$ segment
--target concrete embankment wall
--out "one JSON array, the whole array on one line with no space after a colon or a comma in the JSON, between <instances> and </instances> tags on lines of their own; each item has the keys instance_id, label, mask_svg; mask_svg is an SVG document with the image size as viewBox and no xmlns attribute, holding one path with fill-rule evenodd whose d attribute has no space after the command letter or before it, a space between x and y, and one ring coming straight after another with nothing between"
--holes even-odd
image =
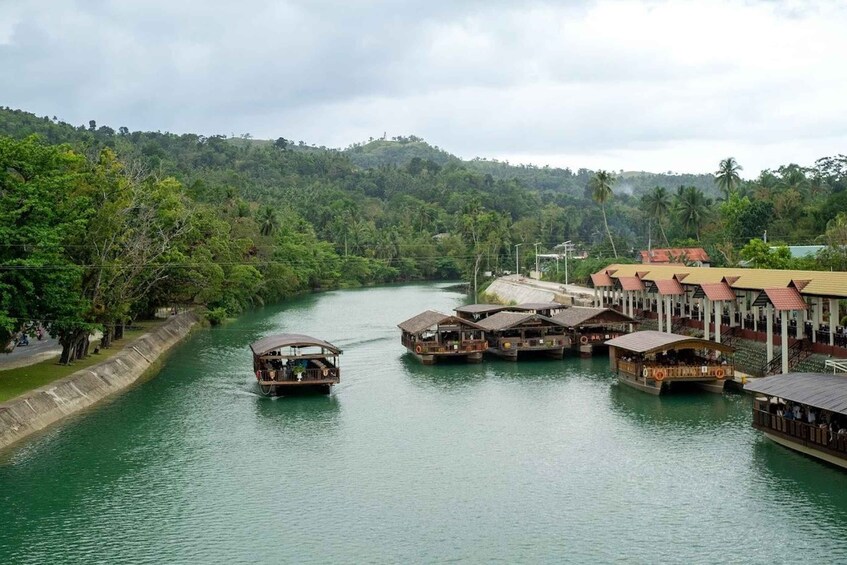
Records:
<instances>
[{"instance_id":1,"label":"concrete embankment wall","mask_svg":"<svg viewBox=\"0 0 847 565\"><path fill-rule=\"evenodd\" d=\"M76 372L52 383L0 404L0 450L70 415L80 411L133 384L167 351L187 336L199 318L194 312L186 312L170 319L162 325L129 343L119 352L103 362Z\"/></svg>"}]
</instances>

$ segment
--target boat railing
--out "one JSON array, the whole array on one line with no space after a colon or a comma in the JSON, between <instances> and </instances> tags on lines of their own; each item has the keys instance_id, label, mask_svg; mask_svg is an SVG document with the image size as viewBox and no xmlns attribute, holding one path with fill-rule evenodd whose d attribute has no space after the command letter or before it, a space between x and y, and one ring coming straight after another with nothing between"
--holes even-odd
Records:
<instances>
[{"instance_id":1,"label":"boat railing","mask_svg":"<svg viewBox=\"0 0 847 565\"><path fill-rule=\"evenodd\" d=\"M734 376L734 366L730 364L675 365L669 366L647 363L643 366L642 373L642 377L653 379L660 377L658 380L668 378L676 380L699 380L713 378L717 379L730 378Z\"/></svg>"},{"instance_id":2,"label":"boat railing","mask_svg":"<svg viewBox=\"0 0 847 565\"><path fill-rule=\"evenodd\" d=\"M419 354L449 354L483 352L488 348L488 344L485 339L460 340L454 340L443 342L415 341L408 339L403 339L403 345Z\"/></svg>"},{"instance_id":3,"label":"boat railing","mask_svg":"<svg viewBox=\"0 0 847 565\"><path fill-rule=\"evenodd\" d=\"M603 327L590 327L588 328L579 328L576 332L576 340L583 345L603 343L609 340L625 334L626 332L620 329Z\"/></svg>"},{"instance_id":4,"label":"boat railing","mask_svg":"<svg viewBox=\"0 0 847 565\"><path fill-rule=\"evenodd\" d=\"M262 384L286 383L297 382L324 381L339 378L339 369L336 367L325 367L323 368L308 368L298 373L288 369L276 370L262 370L256 371L257 380Z\"/></svg>"},{"instance_id":5,"label":"boat railing","mask_svg":"<svg viewBox=\"0 0 847 565\"><path fill-rule=\"evenodd\" d=\"M569 345L570 341L566 336L558 335L549 335L544 337L531 338L509 337L501 338L496 342L498 348L502 350L519 349L547 349L552 348L565 347Z\"/></svg>"},{"instance_id":6,"label":"boat railing","mask_svg":"<svg viewBox=\"0 0 847 565\"><path fill-rule=\"evenodd\" d=\"M847 455L847 434L832 434L826 424L812 424L802 421L783 417L761 408L763 405L768 406L766 402L756 401L753 408L753 426L760 430L777 432L808 444L819 446L843 455Z\"/></svg>"}]
</instances>

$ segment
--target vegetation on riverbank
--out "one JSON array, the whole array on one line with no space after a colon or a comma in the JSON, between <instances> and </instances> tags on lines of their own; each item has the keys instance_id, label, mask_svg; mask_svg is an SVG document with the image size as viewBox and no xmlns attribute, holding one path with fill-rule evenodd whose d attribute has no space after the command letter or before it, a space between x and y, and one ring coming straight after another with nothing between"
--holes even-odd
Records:
<instances>
[{"instance_id":1,"label":"vegetation on riverbank","mask_svg":"<svg viewBox=\"0 0 847 565\"><path fill-rule=\"evenodd\" d=\"M101 328L104 348L122 332L123 324L164 304L204 305L216 320L235 315L247 307L310 290L410 280L462 278L479 290L487 273L513 269L518 244L522 271L534 263L535 242L540 252L569 239L599 261L629 260L646 245L705 246L716 264L736 264L744 258L756 266L798 267L797 261L750 240L768 231L771 240L830 245L824 254L805 261L813 268L847 269L847 157L825 158L808 168L789 165L744 182L734 161L723 160L717 176L605 172L600 184L592 171L519 166L483 160L463 161L414 137L377 140L338 151L279 139L275 141L138 131L90 124L79 127L17 110L0 109L0 154L0 318L0 342L16 331L41 324L62 341L64 363L86 355L89 333ZM583 280L590 263L573 261L570 280Z\"/></svg>"}]
</instances>

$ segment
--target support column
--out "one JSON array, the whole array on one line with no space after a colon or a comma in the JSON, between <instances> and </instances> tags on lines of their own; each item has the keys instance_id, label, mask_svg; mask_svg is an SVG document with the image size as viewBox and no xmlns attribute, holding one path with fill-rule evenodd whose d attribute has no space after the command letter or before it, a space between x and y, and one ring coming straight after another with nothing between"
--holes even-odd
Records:
<instances>
[{"instance_id":1,"label":"support column","mask_svg":"<svg viewBox=\"0 0 847 565\"><path fill-rule=\"evenodd\" d=\"M715 327L715 340L717 343L721 343L721 334L722 312L722 301L714 301Z\"/></svg>"},{"instance_id":2,"label":"support column","mask_svg":"<svg viewBox=\"0 0 847 565\"><path fill-rule=\"evenodd\" d=\"M819 318L820 310L822 307L821 299L816 297L812 299L811 309L812 337L812 342L816 344L817 337L817 333L819 329Z\"/></svg>"},{"instance_id":3,"label":"support column","mask_svg":"<svg viewBox=\"0 0 847 565\"><path fill-rule=\"evenodd\" d=\"M598 295L598 290L595 286L593 293L593 305L594 307L598 307L599 302Z\"/></svg>"},{"instance_id":4,"label":"support column","mask_svg":"<svg viewBox=\"0 0 847 565\"><path fill-rule=\"evenodd\" d=\"M704 326L704 339L709 340L710 338L711 311L711 304L708 298L703 297L702 302L702 307Z\"/></svg>"},{"instance_id":5,"label":"support column","mask_svg":"<svg viewBox=\"0 0 847 565\"><path fill-rule=\"evenodd\" d=\"M662 300L660 295L657 295L658 299L657 300L657 311L658 331L660 332L664 331L663 328L663 315Z\"/></svg>"},{"instance_id":6,"label":"support column","mask_svg":"<svg viewBox=\"0 0 847 565\"><path fill-rule=\"evenodd\" d=\"M782 372L783 374L788 373L788 311L784 310L781 313L781 350Z\"/></svg>"},{"instance_id":7,"label":"support column","mask_svg":"<svg viewBox=\"0 0 847 565\"><path fill-rule=\"evenodd\" d=\"M806 314L806 310L797 311L797 313L796 339L800 340L805 338L805 330Z\"/></svg>"},{"instance_id":8,"label":"support column","mask_svg":"<svg viewBox=\"0 0 847 565\"><path fill-rule=\"evenodd\" d=\"M671 334L672 330L672 321L673 305L671 296L665 296L666 316L666 332Z\"/></svg>"},{"instance_id":9,"label":"support column","mask_svg":"<svg viewBox=\"0 0 847 565\"><path fill-rule=\"evenodd\" d=\"M767 361L771 362L774 356L773 347L773 306L769 304L766 308L766 323L767 339L766 343L767 357Z\"/></svg>"},{"instance_id":10,"label":"support column","mask_svg":"<svg viewBox=\"0 0 847 565\"><path fill-rule=\"evenodd\" d=\"M736 301L732 301L731 303L730 301L730 327L734 328L735 326L736 328Z\"/></svg>"},{"instance_id":11,"label":"support column","mask_svg":"<svg viewBox=\"0 0 847 565\"><path fill-rule=\"evenodd\" d=\"M604 301L605 287L601 287L599 295L599 307L602 308L604 307Z\"/></svg>"},{"instance_id":12,"label":"support column","mask_svg":"<svg viewBox=\"0 0 847 565\"><path fill-rule=\"evenodd\" d=\"M758 332L758 325L760 314L760 308L761 307L756 306L752 307L753 319L753 328L754 332Z\"/></svg>"},{"instance_id":13,"label":"support column","mask_svg":"<svg viewBox=\"0 0 847 565\"><path fill-rule=\"evenodd\" d=\"M837 299L829 298L830 318L830 346L834 346L834 341L835 329L838 323L839 309L839 304Z\"/></svg>"}]
</instances>

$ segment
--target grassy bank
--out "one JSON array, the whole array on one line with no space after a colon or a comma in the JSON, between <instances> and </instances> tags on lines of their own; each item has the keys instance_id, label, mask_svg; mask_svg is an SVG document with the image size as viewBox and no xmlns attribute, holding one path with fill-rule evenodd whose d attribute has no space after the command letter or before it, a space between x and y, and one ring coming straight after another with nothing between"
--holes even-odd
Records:
<instances>
[{"instance_id":1,"label":"grassy bank","mask_svg":"<svg viewBox=\"0 0 847 565\"><path fill-rule=\"evenodd\" d=\"M28 366L0 371L0 403L40 387L67 376L77 371L104 361L122 350L126 344L162 324L165 320L150 320L135 323L132 330L126 331L123 338L119 340L115 340L110 348L77 361L70 365L58 365L58 357ZM94 342L91 348L92 352L94 348Z\"/></svg>"}]
</instances>

